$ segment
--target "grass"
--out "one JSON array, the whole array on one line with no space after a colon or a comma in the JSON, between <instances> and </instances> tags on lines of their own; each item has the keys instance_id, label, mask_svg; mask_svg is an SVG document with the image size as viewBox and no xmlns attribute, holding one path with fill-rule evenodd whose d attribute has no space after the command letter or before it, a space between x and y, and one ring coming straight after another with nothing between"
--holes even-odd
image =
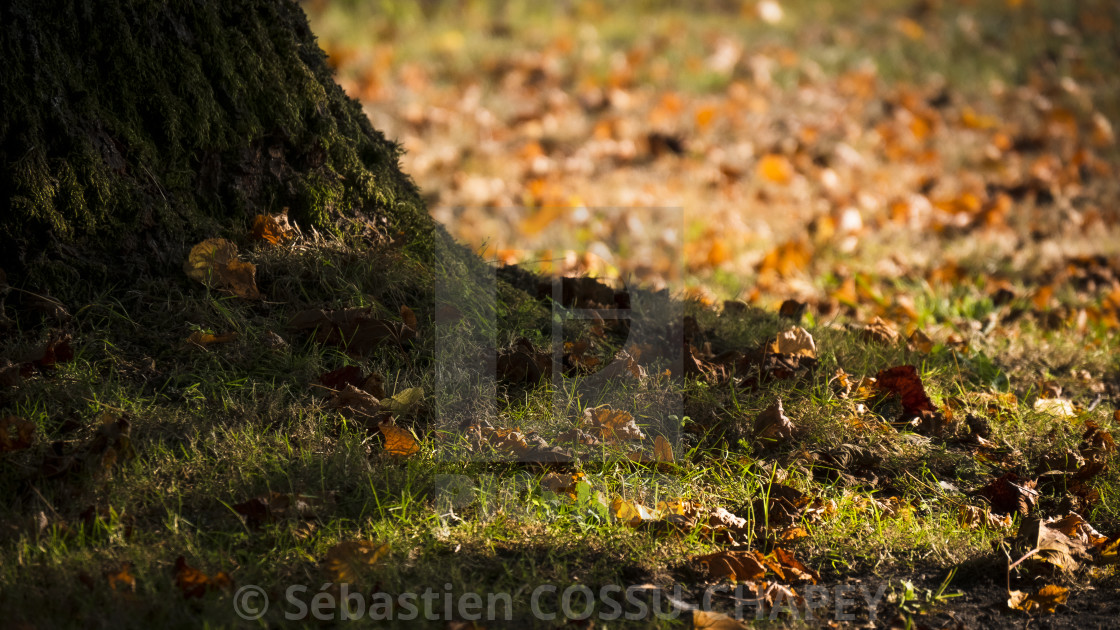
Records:
<instances>
[{"instance_id":1,"label":"grass","mask_svg":"<svg viewBox=\"0 0 1120 630\"><path fill-rule=\"evenodd\" d=\"M541 485L548 466L476 462L448 454L445 435L421 417L399 419L420 437L420 453L403 460L387 454L376 435L329 407L317 376L346 363L384 374L386 391L435 386L422 354L432 347L430 325L407 351L386 350L362 360L288 332L284 323L301 304L378 305L388 314L406 293L372 274L391 253L356 250L341 243L319 243L286 250L261 247L250 252L273 303L249 303L173 277L96 295L86 304L72 304L75 359L31 377L4 395L4 411L33 421L38 438L28 450L5 454L0 521L7 533L0 576L5 610L35 626L65 625L83 617L95 625L238 626L229 593L220 590L195 600L182 596L171 570L178 555L208 574L226 571L237 585L262 585L275 604L289 584L307 585L312 594L329 578L322 560L336 543L363 538L388 545L387 555L359 576L362 593L445 592L514 593L544 584L703 584L704 578L687 558L723 547L698 525L673 536L620 523L608 506L614 497L651 506L676 499L725 509L764 526L739 543L760 548L789 547L831 582L862 576L902 585L907 576L979 561L997 564L991 548L1009 533L959 525L959 506L983 504L965 490L980 487L999 470L953 442L889 429L873 414L854 424L853 401L838 398L829 381L836 366L860 376L903 362L916 364L935 403L959 399L957 413L976 412L991 418L993 442L1023 453L1013 466L1029 468L1052 444L1040 442L1056 421L1030 409L1029 368L1013 354L1033 347L1036 361L1059 362L1084 342L1022 325L1019 339L961 354L942 347L926 355L869 341L834 323L810 327L821 349L820 364L804 381L778 381L757 391L696 380L642 384L626 389L628 398L657 400L656 386L683 398L687 419L706 428L683 434L677 464L662 472L605 454L560 467L584 475L572 498ZM542 386L502 386L494 426L554 432L569 421L551 415L553 390ZM805 538L779 543L765 536L769 490L778 482L832 507L823 518L804 520ZM786 326L761 310L733 318L693 304L687 308L712 340L728 347L749 347ZM57 476L47 473L55 448L81 455L94 441L101 414L129 418L133 460L120 447L115 465L91 450L85 463ZM298 494L314 505L313 515L253 526L232 506L270 492ZM779 395L801 432L793 443L767 447L751 439L752 419ZM820 455L841 443L860 445L875 457L874 482L831 477ZM988 415L987 368L1004 372L1021 397L1000 415ZM1095 523L1116 523L1120 506L1114 470L1095 481L1101 501L1086 517ZM967 296L940 298L929 290L920 295L952 318L982 316L993 307ZM1060 421L1059 444L1076 448L1080 425L1090 419L1109 427L1106 408ZM912 583L893 597L907 614L939 606L942 595L921 596ZM192 330L238 331L237 341L200 348L184 342ZM13 357L44 335L34 324L9 340L3 354ZM136 592L115 592L105 577L129 561ZM1106 345L1078 361L1094 370L1116 369ZM280 332L288 344L273 349L263 342L267 332ZM600 401L577 399L567 418ZM265 620L282 623L282 611L274 607ZM424 285L422 276L394 281Z\"/></svg>"},{"instance_id":2,"label":"grass","mask_svg":"<svg viewBox=\"0 0 1120 630\"><path fill-rule=\"evenodd\" d=\"M442 379L468 376L483 352L513 352L524 336L535 351L551 351L555 306L513 275L492 282L485 269L455 260L417 261L398 249L346 237L302 239L287 247L246 246L266 301L243 301L176 276L113 287L73 286L59 297L72 319L43 310L17 286L5 310L17 325L0 342L0 355L20 364L60 330L72 334L73 360L34 370L0 393L0 417L19 416L35 425L32 445L0 455L0 610L14 627L241 627L238 588L259 584L272 604L261 625L321 626L313 617L286 619L320 592L389 596L400 613L399 594L465 594L510 594L515 620L482 626L557 627L567 620L559 607L566 588L653 585L634 596L644 602L678 585L693 604L718 582L691 558L728 549L787 550L820 576L820 586L886 586L877 619L905 624L947 622L946 610L983 625L1022 623L1019 613L1005 609L1009 543L1026 517L1016 512L1009 528L962 525L961 508L988 506L978 491L1007 471L1035 480L1043 463L1077 452L1089 421L1115 433L1120 371L1108 297L1120 270L1111 258L1079 275L1062 275L1081 253L1116 255L1115 240L1068 229L1030 237L1039 226L1013 216L1005 233L920 232L884 222L862 234L856 249L821 241L806 269L782 278L741 311L676 296L669 304L635 286L630 296L654 303L653 311L695 318L692 346L706 364L726 350L750 355L793 323L777 315L779 303L803 290L813 297L802 323L817 342L817 365L794 378L761 380L752 363L732 378L663 376L672 361L644 359L647 376L594 390L593 368L558 383L499 377L493 402L459 408L436 396ZM829 73L841 75L873 57L883 82L943 80L966 95L980 94L994 78L1017 86L1050 41L1036 36L1056 19L1080 24L1073 3L1032 4L1029 11L1005 14L987 1L974 5L979 40L969 40L959 12L947 2L922 21L925 44L896 37L909 3L804 3L790 3L782 26L732 21L718 10L688 16L651 2L647 30L636 28L634 14L580 2L557 14L516 2L496 18L485 3L466 3L463 20L394 4L371 18L368 32L344 27L343 2L325 6L316 29L337 53L362 54L363 37L393 43L398 64L423 63L444 87L534 41L552 41L597 12L602 45L627 50L681 30L665 59L683 68L721 26L759 47L795 46ZM628 447L568 447L579 458L559 463L512 461L470 436L482 424L544 438L551 446L591 408L604 403L630 409L645 434L673 436L675 462L632 462ZM321 376L346 365L381 375L386 396L423 387L424 401L396 421L419 440L417 453L393 456L375 422L334 408ZM420 322L417 339L357 357L288 327L291 317L304 309L369 308L376 317L398 322L401 305L413 308ZM859 388L860 379L898 365L914 365L935 406L953 411L953 432L931 435L900 424L899 401ZM746 519L733 534L715 531L707 516L631 526L617 506L680 502ZM1048 578L1074 589L1064 620L1104 609L1100 594L1118 585L1114 566L1093 564L1077 574ZM1097 495L1080 514L1108 537L1120 532L1120 478L1111 453L1107 468L1088 482ZM607 363L629 342L617 328L564 320L559 327L565 342L591 341L585 356ZM638 78L695 96L728 89L726 77L681 71L661 78L653 63L638 66ZM722 297L745 296L761 279L754 263L689 277ZM754 422L779 397L796 430L790 440L756 438ZM224 571L233 582L188 598L174 568L179 557L212 578ZM1042 478L1036 516L1066 514L1073 482ZM1083 45L1101 111L1109 111L1115 78L1094 76L1103 36ZM1057 389L1076 406L1071 417L1056 417L1035 408L1040 392ZM441 271L461 280L451 301L463 317L441 314L435 275ZM338 544L358 541L381 545L374 561L343 554L348 580L339 579ZM888 344L868 337L860 328L876 315L897 323L902 336ZM255 520L245 503L273 492L295 505ZM688 613L672 618L623 619L606 627L689 627ZM234 341L201 347L186 341L193 332L239 333ZM547 584L540 600L556 619L533 618L524 600ZM985 419L990 446L978 447L967 417ZM805 498L792 523L784 524L781 497ZM926 331L935 341L927 352L906 343L913 330ZM610 76L609 53L586 68L588 76ZM481 36L506 22L516 27L510 37ZM794 87L795 71L778 70L775 84ZM717 594L714 608L731 613L736 600ZM774 617L782 626L814 626L787 614ZM426 626L451 628L441 607ZM1017 574L1016 586L1036 591L1039 584ZM838 368L849 374L851 392L839 385ZM1037 291L1050 286L1054 296L1036 302ZM1012 39L1016 55L997 54ZM755 234L754 250L773 239ZM1110 273L1113 284L1086 280ZM484 306L491 287L498 304ZM1012 297L996 299L1005 283Z\"/></svg>"}]
</instances>

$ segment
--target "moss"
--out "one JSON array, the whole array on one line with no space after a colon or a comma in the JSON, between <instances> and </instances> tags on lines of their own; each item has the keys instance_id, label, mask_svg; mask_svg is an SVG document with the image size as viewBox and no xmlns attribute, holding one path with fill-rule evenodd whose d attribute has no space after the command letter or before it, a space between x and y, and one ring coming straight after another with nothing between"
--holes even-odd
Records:
<instances>
[{"instance_id":1,"label":"moss","mask_svg":"<svg viewBox=\"0 0 1120 630\"><path fill-rule=\"evenodd\" d=\"M12 0L0 6L0 90L6 97L0 113L0 208L6 209L0 220L0 266L33 274L47 258L58 260L77 250L88 264L130 256L135 270L177 265L184 247L225 227L246 223L252 214L290 208L296 222L328 230L335 219L360 212L384 221L391 233L407 235L409 252L430 256L432 226L413 182L398 169L400 149L372 127L358 105L337 86L300 8L289 0L196 1Z\"/></svg>"}]
</instances>

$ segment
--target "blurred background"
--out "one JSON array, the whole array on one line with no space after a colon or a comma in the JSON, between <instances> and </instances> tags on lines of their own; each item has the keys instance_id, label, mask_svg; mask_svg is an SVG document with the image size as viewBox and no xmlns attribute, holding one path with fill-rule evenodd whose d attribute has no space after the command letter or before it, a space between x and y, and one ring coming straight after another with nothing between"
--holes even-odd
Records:
<instances>
[{"instance_id":1,"label":"blurred background","mask_svg":"<svg viewBox=\"0 0 1120 630\"><path fill-rule=\"evenodd\" d=\"M489 258L678 288L705 302L738 299L770 306L790 297L811 303L818 317L842 310L907 318L906 282L934 286L976 283L991 296L1000 287L1019 295L1058 290L1071 261L1118 253L1115 125L1120 108L1120 9L1114 1L990 0L874 0L862 2L807 0L714 0L690 3L575 0L560 2L446 0L405 3L346 0L308 0L302 3L344 89L362 103L374 126L404 146L403 168L421 185L434 217ZM589 254L553 242L559 233L581 240Z\"/></svg>"}]
</instances>

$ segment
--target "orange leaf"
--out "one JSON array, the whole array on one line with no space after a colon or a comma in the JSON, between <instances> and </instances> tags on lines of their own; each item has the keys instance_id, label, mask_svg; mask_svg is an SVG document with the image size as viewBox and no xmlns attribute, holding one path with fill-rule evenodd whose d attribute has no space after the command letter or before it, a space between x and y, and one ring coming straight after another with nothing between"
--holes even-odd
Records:
<instances>
[{"instance_id":1,"label":"orange leaf","mask_svg":"<svg viewBox=\"0 0 1120 630\"><path fill-rule=\"evenodd\" d=\"M199 570L188 565L184 557L180 556L175 560L174 573L175 583L186 598L201 598L209 590L227 590L231 588L233 583L229 576L223 571L211 576Z\"/></svg>"},{"instance_id":2,"label":"orange leaf","mask_svg":"<svg viewBox=\"0 0 1120 630\"><path fill-rule=\"evenodd\" d=\"M384 445L385 451L391 455L401 457L406 457L414 455L418 453L420 449L418 443L410 431L400 427L389 421L379 423L378 427L384 438Z\"/></svg>"},{"instance_id":3,"label":"orange leaf","mask_svg":"<svg viewBox=\"0 0 1120 630\"><path fill-rule=\"evenodd\" d=\"M783 185L789 183L794 173L793 167L789 160L785 156L778 154L767 154L760 159L757 168L758 176L763 179L774 183Z\"/></svg>"},{"instance_id":4,"label":"orange leaf","mask_svg":"<svg viewBox=\"0 0 1120 630\"><path fill-rule=\"evenodd\" d=\"M919 415L923 412L935 412L936 408L924 390L924 387L915 367L911 365L903 365L880 371L876 377L877 385L881 390L898 396L901 400L904 415Z\"/></svg>"}]
</instances>

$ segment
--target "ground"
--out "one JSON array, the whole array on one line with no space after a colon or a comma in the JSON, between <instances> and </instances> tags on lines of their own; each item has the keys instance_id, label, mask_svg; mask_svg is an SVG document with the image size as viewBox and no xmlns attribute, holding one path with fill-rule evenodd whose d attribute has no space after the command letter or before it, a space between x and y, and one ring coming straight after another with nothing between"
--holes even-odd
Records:
<instances>
[{"instance_id":1,"label":"ground","mask_svg":"<svg viewBox=\"0 0 1120 630\"><path fill-rule=\"evenodd\" d=\"M152 277L77 302L41 300L11 279L2 366L0 610L23 627L255 625L238 615L268 596L265 625L321 625L310 613L316 592L328 604L357 591L366 603L429 590L438 597L430 627L469 627L464 610L443 611L444 594L517 594L513 622L478 620L480 627L581 625L581 585L593 589L596 627L738 627L695 610L709 592L712 611L790 627L1111 627L1117 614L1120 501L1114 434L1120 421L1120 254L1117 250L1113 122L1120 116L1113 6L1022 2L708 3L686 14L654 3L617 10L589 1L542 12L528 3L424 5L425 9L313 1L305 5L342 86L362 102L375 127L405 145L404 170L415 176L434 216L493 265L436 256L436 264L364 234L290 233L266 220L216 233L236 241L236 259L255 264L256 297L226 264ZM676 619L609 620L609 585L633 589L621 609L677 598ZM497 395L481 399L447 386L490 358ZM599 278L554 286L529 270ZM558 604L570 586L577 605L565 615ZM548 614L534 617L528 601L535 591Z\"/></svg>"}]
</instances>

